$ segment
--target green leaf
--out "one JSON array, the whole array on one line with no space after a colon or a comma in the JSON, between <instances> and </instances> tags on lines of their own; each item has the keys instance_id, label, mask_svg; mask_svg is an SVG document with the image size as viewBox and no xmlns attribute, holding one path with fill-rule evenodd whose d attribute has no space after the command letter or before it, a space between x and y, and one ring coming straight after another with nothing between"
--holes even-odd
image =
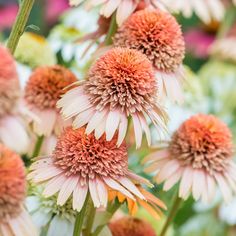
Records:
<instances>
[{"instance_id":1,"label":"green leaf","mask_svg":"<svg viewBox=\"0 0 236 236\"><path fill-rule=\"evenodd\" d=\"M112 234L109 228L106 226L106 228L105 226L101 232L100 232L99 236L112 236Z\"/></svg>"},{"instance_id":2,"label":"green leaf","mask_svg":"<svg viewBox=\"0 0 236 236\"><path fill-rule=\"evenodd\" d=\"M31 29L35 31L40 31L40 28L37 26L33 24L26 26L26 30L29 29Z\"/></svg>"}]
</instances>

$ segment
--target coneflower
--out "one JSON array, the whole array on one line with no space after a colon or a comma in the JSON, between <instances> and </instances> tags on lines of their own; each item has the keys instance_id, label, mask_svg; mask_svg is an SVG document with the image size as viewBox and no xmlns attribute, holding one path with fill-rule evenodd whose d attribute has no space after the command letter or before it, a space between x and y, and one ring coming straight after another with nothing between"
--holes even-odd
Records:
<instances>
[{"instance_id":1,"label":"coneflower","mask_svg":"<svg viewBox=\"0 0 236 236\"><path fill-rule=\"evenodd\" d=\"M16 65L14 60L12 56L5 47L0 45L0 98L0 141L10 148L17 152L22 153L26 152L28 148L29 142L29 138L27 133L26 128L22 119L22 111L19 104L19 100L21 95L20 85L16 69Z\"/></svg>"},{"instance_id":2,"label":"coneflower","mask_svg":"<svg viewBox=\"0 0 236 236\"><path fill-rule=\"evenodd\" d=\"M30 217L26 211L23 206L26 192L26 182L24 165L21 159L18 155L7 148L1 144L0 145L0 202L0 235L9 236L16 236L20 235L29 236L38 236L37 232L32 222Z\"/></svg>"},{"instance_id":3,"label":"coneflower","mask_svg":"<svg viewBox=\"0 0 236 236\"><path fill-rule=\"evenodd\" d=\"M48 197L58 193L58 197L57 201L58 205L64 205L72 194L73 204L73 209L80 211L84 204L88 191L96 208L102 207L106 207L108 200L108 190L112 189L120 192L124 195L134 200L136 195L141 199L146 199L133 182L141 183L147 183L147 181L137 176L128 170L128 156L126 146L124 142L118 148L116 144L117 140L117 135L110 141L106 141L104 134L98 141L93 134L87 135L84 127L75 130L68 126L59 138L55 150L51 156L40 158L31 166L31 172L28 177L37 183L45 182L46 184L43 194Z\"/></svg>"},{"instance_id":4,"label":"coneflower","mask_svg":"<svg viewBox=\"0 0 236 236\"><path fill-rule=\"evenodd\" d=\"M111 231L113 236L156 236L156 234L154 230L150 224L145 221L138 218L127 217L123 217L111 223L110 223L109 227Z\"/></svg>"},{"instance_id":5,"label":"coneflower","mask_svg":"<svg viewBox=\"0 0 236 236\"><path fill-rule=\"evenodd\" d=\"M236 192L236 166L233 160L233 151L232 136L230 131L226 125L215 117L211 115L204 115L200 114L192 117L183 123L177 131L175 132L169 145L166 149L160 150L151 154L144 161L150 163L150 167L147 168L147 172L158 172L155 178L158 183L164 182L164 190L167 191L178 182L180 181L179 192L179 198L187 199L191 192L195 200L201 199L204 201L208 202L212 200L215 194L216 185L218 185L226 202L232 198L232 192Z\"/></svg>"},{"instance_id":6,"label":"coneflower","mask_svg":"<svg viewBox=\"0 0 236 236\"><path fill-rule=\"evenodd\" d=\"M185 46L180 25L179 25L174 17L169 13L156 9L145 9L137 12L130 16L127 20L118 30L118 31L114 37L114 45L116 46L125 47L138 50L147 56L154 66L155 72L159 87L159 95L162 99L163 92L171 99L182 103L183 97L181 90L181 83L183 79L183 72L182 63L185 52Z\"/></svg>"},{"instance_id":7,"label":"coneflower","mask_svg":"<svg viewBox=\"0 0 236 236\"><path fill-rule=\"evenodd\" d=\"M29 110L33 112L40 120L33 120L33 128L36 134L41 135L49 136L53 133L60 133L62 129L65 124L61 118L57 109L56 104L59 99L66 91L66 87L77 81L75 75L67 69L61 66L56 65L52 66L41 67L37 68L32 74L27 82L25 89L24 100Z\"/></svg>"},{"instance_id":8,"label":"coneflower","mask_svg":"<svg viewBox=\"0 0 236 236\"><path fill-rule=\"evenodd\" d=\"M97 60L90 70L88 76L88 80L80 83L77 87L67 92L58 103L58 107L62 109L62 113L65 119L76 117L73 123L74 128L79 128L87 124L86 133L89 134L95 130L95 137L98 139L106 132L106 140L111 140L118 129L118 135L117 144L121 144L126 134L128 122L128 118L132 117L134 128L137 147L141 146L142 138L142 132L145 132L149 145L151 142L150 132L146 118L147 115L157 128L164 128L166 119L166 114L162 109L157 102L157 96L158 90L151 63L146 56L136 50L116 48L105 53L102 57Z\"/></svg>"}]
</instances>

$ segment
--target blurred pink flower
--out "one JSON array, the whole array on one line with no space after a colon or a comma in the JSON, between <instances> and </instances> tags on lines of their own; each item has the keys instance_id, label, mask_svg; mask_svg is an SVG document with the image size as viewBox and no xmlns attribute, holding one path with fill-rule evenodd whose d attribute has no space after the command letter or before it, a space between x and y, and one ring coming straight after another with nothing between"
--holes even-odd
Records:
<instances>
[{"instance_id":1,"label":"blurred pink flower","mask_svg":"<svg viewBox=\"0 0 236 236\"><path fill-rule=\"evenodd\" d=\"M16 4L11 4L3 7L0 7L0 30L7 29L5 28L10 28L14 22L15 18L17 14L18 8Z\"/></svg>"},{"instance_id":2,"label":"blurred pink flower","mask_svg":"<svg viewBox=\"0 0 236 236\"><path fill-rule=\"evenodd\" d=\"M47 3L46 12L46 16L47 22L52 23L53 23L58 20L59 16L66 10L68 9L69 5L67 0L48 0Z\"/></svg>"},{"instance_id":3,"label":"blurred pink flower","mask_svg":"<svg viewBox=\"0 0 236 236\"><path fill-rule=\"evenodd\" d=\"M207 58L209 55L209 47L211 46L215 39L215 36L203 31L199 29L192 29L188 31L184 34L186 45L187 51L193 53L194 55L195 56L199 58Z\"/></svg>"}]
</instances>

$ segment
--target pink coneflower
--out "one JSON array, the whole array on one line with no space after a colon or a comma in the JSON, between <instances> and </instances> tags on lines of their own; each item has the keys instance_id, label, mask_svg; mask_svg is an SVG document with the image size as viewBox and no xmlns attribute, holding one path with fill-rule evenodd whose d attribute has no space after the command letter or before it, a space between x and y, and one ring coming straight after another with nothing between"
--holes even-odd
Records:
<instances>
[{"instance_id":1,"label":"pink coneflower","mask_svg":"<svg viewBox=\"0 0 236 236\"><path fill-rule=\"evenodd\" d=\"M106 141L104 134L98 141L93 134L87 135L84 127L74 130L69 126L60 137L52 155L47 157L41 158L30 167L32 171L29 176L35 183L43 182L47 182L43 194L47 197L51 196L59 192L57 201L58 205L64 205L71 195L73 199L73 209L80 211L82 209L87 193L89 192L96 208L102 207L106 207L108 200L108 190L111 189L116 190L135 201L134 195L139 197L141 200L145 198L132 181L147 183L147 181L142 178L137 176L128 170L128 156L126 146L124 142L118 148L116 144L117 140L117 136L110 141Z\"/></svg>"},{"instance_id":2,"label":"pink coneflower","mask_svg":"<svg viewBox=\"0 0 236 236\"><path fill-rule=\"evenodd\" d=\"M175 18L168 13L160 10L145 9L137 12L132 15L128 19L118 30L114 38L114 45L138 50L145 54L150 60L152 62L155 69L156 76L159 86L159 96L162 97L163 92L170 98L175 101L182 102L183 98L180 85L181 81L183 77L182 64L185 52L184 40L182 34L181 29Z\"/></svg>"},{"instance_id":3,"label":"pink coneflower","mask_svg":"<svg viewBox=\"0 0 236 236\"><path fill-rule=\"evenodd\" d=\"M29 236L36 236L37 234L36 230L33 225L30 217L24 208L23 203L25 198L26 190L26 184L24 164L19 156L7 148L0 144L0 201L0 235L9 236L16 236L20 235Z\"/></svg>"},{"instance_id":4,"label":"pink coneflower","mask_svg":"<svg viewBox=\"0 0 236 236\"><path fill-rule=\"evenodd\" d=\"M75 129L87 124L86 133L89 134L95 130L95 136L98 140L105 132L108 142L112 139L116 131L119 130L117 144L121 144L126 134L128 122L128 117L132 117L134 128L137 147L140 147L142 140L142 131L146 133L147 138L149 145L151 142L150 132L146 118L147 115L158 129L164 126L163 122L166 118L166 114L159 106L156 101L157 87L152 66L150 62L145 55L135 50L116 48L105 53L102 57L97 60L90 70L88 76L88 80L81 83L75 88L66 93L58 103L58 107L62 108L62 113L66 119L77 116L73 123Z\"/></svg>"},{"instance_id":5,"label":"pink coneflower","mask_svg":"<svg viewBox=\"0 0 236 236\"><path fill-rule=\"evenodd\" d=\"M123 217L109 224L109 227L113 236L156 236L156 234L154 230L150 224L143 220L137 218L127 217Z\"/></svg>"},{"instance_id":6,"label":"pink coneflower","mask_svg":"<svg viewBox=\"0 0 236 236\"><path fill-rule=\"evenodd\" d=\"M29 138L24 125L20 117L19 100L21 92L20 89L20 85L17 74L15 62L13 58L6 48L0 45L0 59L1 57L0 64L0 141L10 148L17 152L22 153L26 152L29 142Z\"/></svg>"},{"instance_id":7,"label":"pink coneflower","mask_svg":"<svg viewBox=\"0 0 236 236\"><path fill-rule=\"evenodd\" d=\"M70 1L70 5L75 6L79 5L83 2L87 2L87 7L90 8L98 6L101 6L100 14L108 18L115 12L116 12L116 19L117 23L119 26L134 12L137 7L140 7L140 3L145 5L147 6L149 5L155 8L159 7L163 7L159 0L115 0L117 1L111 0L68 0Z\"/></svg>"},{"instance_id":8,"label":"pink coneflower","mask_svg":"<svg viewBox=\"0 0 236 236\"><path fill-rule=\"evenodd\" d=\"M77 81L75 75L67 69L61 66L56 65L54 66L40 67L36 69L30 77L25 88L25 92L24 99L27 106L40 120L33 121L33 128L36 134L41 135L50 136L53 132L57 134L61 132L61 130L65 124L62 120L56 107L56 103L62 95L66 92L65 88L73 83Z\"/></svg>"},{"instance_id":9,"label":"pink coneflower","mask_svg":"<svg viewBox=\"0 0 236 236\"><path fill-rule=\"evenodd\" d=\"M233 191L236 192L236 166L232 158L233 148L231 138L231 132L225 124L212 115L195 115L183 123L177 131L175 132L169 145L166 149L160 150L147 157L145 161L151 164L147 169L148 172L157 171L158 172L155 178L158 182L164 182L164 190L167 191L180 180L179 197L180 197L186 200L191 192L195 200L201 199L208 202L214 197L216 184L218 184L225 200L230 200Z\"/></svg>"}]
</instances>

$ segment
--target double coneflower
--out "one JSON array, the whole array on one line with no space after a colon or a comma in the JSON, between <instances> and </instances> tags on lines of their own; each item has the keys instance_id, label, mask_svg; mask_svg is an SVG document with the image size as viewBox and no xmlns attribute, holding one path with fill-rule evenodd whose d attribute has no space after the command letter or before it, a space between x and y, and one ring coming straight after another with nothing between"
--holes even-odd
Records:
<instances>
[{"instance_id":1,"label":"double coneflower","mask_svg":"<svg viewBox=\"0 0 236 236\"><path fill-rule=\"evenodd\" d=\"M204 201L209 202L214 198L216 185L218 185L226 202L232 198L232 192L236 192L236 166L232 159L233 149L230 131L226 125L215 117L211 115L195 115L183 123L177 131L175 132L169 145L166 149L160 150L147 157L145 161L151 164L148 172L157 171L157 174L155 178L157 182L164 182L164 190L168 191L173 186L180 180L179 197L187 199L191 192L195 200L201 199Z\"/></svg>"},{"instance_id":2,"label":"double coneflower","mask_svg":"<svg viewBox=\"0 0 236 236\"><path fill-rule=\"evenodd\" d=\"M158 90L151 62L149 61L147 57L138 51L129 49L116 48L109 51L97 60L90 70L88 76L88 80L79 83L77 87L67 92L58 103L58 107L62 109L62 113L65 119L76 117L73 123L74 128L78 128L87 125L85 133L89 134L95 131L95 136L98 140L105 132L107 141L111 140L118 129L117 144L120 146L126 134L128 123L128 118L132 117L134 128L137 147L141 146L143 130L145 132L149 145L151 142L151 137L149 127L146 118L148 116L155 126L159 129L164 127L167 118L165 113L156 101Z\"/></svg>"},{"instance_id":3,"label":"double coneflower","mask_svg":"<svg viewBox=\"0 0 236 236\"><path fill-rule=\"evenodd\" d=\"M33 120L33 128L36 134L41 135L49 136L53 133L57 134L61 132L62 129L65 124L61 118L58 111L56 107L56 102L58 101L62 94L66 92L66 87L77 81L75 75L67 69L61 66L56 65L52 66L40 67L35 70L30 77L26 85L25 90L24 99L27 106L37 117L38 119Z\"/></svg>"},{"instance_id":4,"label":"double coneflower","mask_svg":"<svg viewBox=\"0 0 236 236\"><path fill-rule=\"evenodd\" d=\"M158 83L159 91L159 96L161 99L163 94L168 96L172 101L183 102L183 97L181 89L181 83L184 77L183 72L182 63L185 52L185 46L180 25L179 25L174 17L168 13L157 9L145 9L137 12L130 16L120 28L114 37L114 45L116 46L125 47L138 50L147 56L153 65Z\"/></svg>"},{"instance_id":5,"label":"double coneflower","mask_svg":"<svg viewBox=\"0 0 236 236\"><path fill-rule=\"evenodd\" d=\"M0 145L0 202L0 235L7 236L36 236L38 235L29 215L24 208L24 202L26 191L26 184L24 164L19 156L1 144Z\"/></svg>"},{"instance_id":6,"label":"double coneflower","mask_svg":"<svg viewBox=\"0 0 236 236\"><path fill-rule=\"evenodd\" d=\"M27 133L26 128L21 118L22 112L19 105L19 101L21 94L20 85L17 73L16 68L15 62L12 56L7 49L0 45L0 98L0 141L15 151L19 153L23 153L27 151L29 143L29 138Z\"/></svg>"},{"instance_id":7,"label":"double coneflower","mask_svg":"<svg viewBox=\"0 0 236 236\"><path fill-rule=\"evenodd\" d=\"M93 134L87 135L84 127L74 130L69 126L59 138L55 150L51 156L40 158L31 166L31 172L29 176L33 181L39 183L44 181L46 185L43 194L48 197L58 193L57 204L63 206L72 195L72 201L73 209L80 211L84 205L87 194L91 196L95 208L106 207L108 202L108 194L110 190L115 190L127 197L135 201L137 197L142 200L146 198L135 184L140 183L146 184L148 181L136 175L128 170L128 156L125 142L121 143L120 147L116 146L117 138L117 134L111 141L107 141L104 134L98 141Z\"/></svg>"}]
</instances>

